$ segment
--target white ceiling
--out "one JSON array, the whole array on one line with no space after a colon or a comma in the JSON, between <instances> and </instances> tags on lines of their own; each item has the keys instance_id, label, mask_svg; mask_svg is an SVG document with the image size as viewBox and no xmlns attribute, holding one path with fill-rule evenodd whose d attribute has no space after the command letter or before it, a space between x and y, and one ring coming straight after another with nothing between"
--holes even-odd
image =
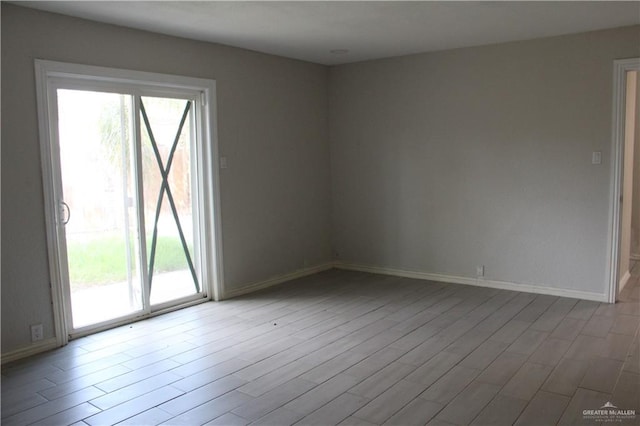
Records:
<instances>
[{"instance_id":1,"label":"white ceiling","mask_svg":"<svg viewBox=\"0 0 640 426\"><path fill-rule=\"evenodd\" d=\"M619 2L610 1L594 2L421 2L380 1L374 2L344 1L322 2L300 1L295 2L191 1L144 2L140 1L37 1L33 2L12 2L19 5L135 28L194 39L219 43L322 64L330 65L416 53L581 32L636 24L640 24L640 1ZM336 49L347 49L348 53L337 54L329 52Z\"/></svg>"}]
</instances>

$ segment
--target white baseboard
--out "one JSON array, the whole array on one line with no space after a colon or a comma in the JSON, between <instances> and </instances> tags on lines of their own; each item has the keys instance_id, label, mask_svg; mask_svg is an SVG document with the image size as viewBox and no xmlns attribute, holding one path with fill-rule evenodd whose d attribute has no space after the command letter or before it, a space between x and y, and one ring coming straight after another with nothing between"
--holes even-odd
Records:
<instances>
[{"instance_id":1,"label":"white baseboard","mask_svg":"<svg viewBox=\"0 0 640 426\"><path fill-rule=\"evenodd\" d=\"M245 285L240 288L227 291L225 289L222 300L231 298L250 293L286 282L295 279L303 277L334 268L333 262L329 262L327 263L302 269L286 274L275 277L262 281L252 283Z\"/></svg>"},{"instance_id":2,"label":"white baseboard","mask_svg":"<svg viewBox=\"0 0 640 426\"><path fill-rule=\"evenodd\" d=\"M405 270L339 262L329 262L316 266L302 269L265 280L248 284L240 288L224 292L222 299L228 299L277 285L288 281L317 273L334 268L379 274L427 280L448 283L468 285L539 294L544 294L556 296L589 300L601 302L607 302L607 295L589 292L501 281L488 280L484 279ZM3 364L53 349L58 346L56 339L53 338L22 348L1 355L1 363ZM620 291L629 280L630 275L627 270L621 281Z\"/></svg>"},{"instance_id":3,"label":"white baseboard","mask_svg":"<svg viewBox=\"0 0 640 426\"><path fill-rule=\"evenodd\" d=\"M1 354L1 364L3 364L14 361L31 356L54 349L58 347L58 344L56 338L51 338L37 343L32 344L26 347L5 353Z\"/></svg>"},{"instance_id":4,"label":"white baseboard","mask_svg":"<svg viewBox=\"0 0 640 426\"><path fill-rule=\"evenodd\" d=\"M567 289L500 281L488 280L481 278L474 278L431 273L415 271L411 271L355 264L336 262L333 267L340 269L350 270L403 277L421 279L441 282L476 286L523 292L589 300L601 302L607 302L607 295L603 294Z\"/></svg>"},{"instance_id":5,"label":"white baseboard","mask_svg":"<svg viewBox=\"0 0 640 426\"><path fill-rule=\"evenodd\" d=\"M629 271L627 270L623 275L621 279L619 284L617 293L620 294L626 285L629 281L631 277L631 275Z\"/></svg>"}]
</instances>

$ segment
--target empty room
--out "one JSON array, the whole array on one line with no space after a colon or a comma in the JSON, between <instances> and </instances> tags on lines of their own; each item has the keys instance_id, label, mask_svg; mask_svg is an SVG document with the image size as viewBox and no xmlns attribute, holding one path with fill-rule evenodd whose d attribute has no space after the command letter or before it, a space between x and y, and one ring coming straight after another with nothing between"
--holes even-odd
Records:
<instances>
[{"instance_id":1,"label":"empty room","mask_svg":"<svg viewBox=\"0 0 640 426\"><path fill-rule=\"evenodd\" d=\"M192 1L143 2L1 1L1 424L6 425L527 425L640 424L640 3L636 1L550 2L294 2Z\"/></svg>"}]
</instances>

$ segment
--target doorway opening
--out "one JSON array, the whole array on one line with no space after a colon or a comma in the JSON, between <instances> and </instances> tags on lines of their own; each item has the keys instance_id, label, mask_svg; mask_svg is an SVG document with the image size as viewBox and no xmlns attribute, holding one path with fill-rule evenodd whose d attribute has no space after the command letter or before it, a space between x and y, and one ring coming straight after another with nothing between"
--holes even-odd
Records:
<instances>
[{"instance_id":1,"label":"doorway opening","mask_svg":"<svg viewBox=\"0 0 640 426\"><path fill-rule=\"evenodd\" d=\"M215 85L214 81L42 61L36 61L36 70L40 80L39 100L42 140L48 239L58 343L62 345L71 338L217 297L220 286L220 265L217 172L213 159L216 148L213 126L213 104Z\"/></svg>"},{"instance_id":2,"label":"doorway opening","mask_svg":"<svg viewBox=\"0 0 640 426\"><path fill-rule=\"evenodd\" d=\"M609 282L608 302L615 303L631 276L634 251L640 250L640 197L636 195L640 192L640 168L635 164L640 162L640 90L640 58L614 61L613 131L611 208L610 213L610 241Z\"/></svg>"}]
</instances>

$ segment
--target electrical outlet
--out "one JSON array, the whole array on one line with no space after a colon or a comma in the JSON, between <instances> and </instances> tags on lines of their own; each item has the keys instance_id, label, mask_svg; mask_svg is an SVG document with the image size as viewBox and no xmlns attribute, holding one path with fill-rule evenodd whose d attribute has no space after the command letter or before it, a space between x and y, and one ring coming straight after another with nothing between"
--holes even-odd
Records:
<instances>
[{"instance_id":1,"label":"electrical outlet","mask_svg":"<svg viewBox=\"0 0 640 426\"><path fill-rule=\"evenodd\" d=\"M34 324L36 325L31 325L31 341L34 342L38 341L43 340L43 325L41 324Z\"/></svg>"},{"instance_id":2,"label":"electrical outlet","mask_svg":"<svg viewBox=\"0 0 640 426\"><path fill-rule=\"evenodd\" d=\"M476 268L476 273L477 277L483 277L484 275L484 265L478 265Z\"/></svg>"}]
</instances>

